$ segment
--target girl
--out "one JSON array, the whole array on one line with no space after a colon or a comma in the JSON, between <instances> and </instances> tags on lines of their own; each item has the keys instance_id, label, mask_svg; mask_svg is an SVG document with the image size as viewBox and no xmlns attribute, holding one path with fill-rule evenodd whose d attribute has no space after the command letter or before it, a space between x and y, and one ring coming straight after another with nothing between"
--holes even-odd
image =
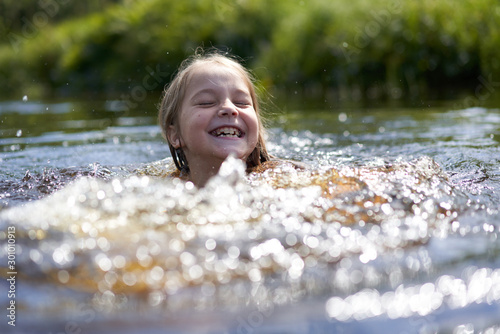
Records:
<instances>
[{"instance_id":1,"label":"girl","mask_svg":"<svg viewBox=\"0 0 500 334\"><path fill-rule=\"evenodd\" d=\"M183 62L173 80L165 89L159 112L159 121L163 135L168 142L173 159L181 177L193 182L197 187L203 187L211 176L215 175L223 161L231 154L245 162L248 170L254 169L270 159L264 140L265 135L252 76L242 65L232 58L216 53L205 54L198 52Z\"/></svg>"}]
</instances>

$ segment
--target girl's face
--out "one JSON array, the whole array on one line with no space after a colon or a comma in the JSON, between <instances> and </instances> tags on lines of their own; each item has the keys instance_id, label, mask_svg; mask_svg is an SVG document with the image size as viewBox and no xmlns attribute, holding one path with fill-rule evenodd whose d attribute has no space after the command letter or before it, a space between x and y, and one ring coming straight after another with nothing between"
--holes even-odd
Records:
<instances>
[{"instance_id":1,"label":"girl's face","mask_svg":"<svg viewBox=\"0 0 500 334\"><path fill-rule=\"evenodd\" d=\"M219 64L198 64L191 74L182 104L177 124L170 126L168 136L171 144L176 148L181 147L192 170L201 166L211 167L220 165L230 153L245 161L255 148L258 140L258 120L247 82L234 70Z\"/></svg>"}]
</instances>

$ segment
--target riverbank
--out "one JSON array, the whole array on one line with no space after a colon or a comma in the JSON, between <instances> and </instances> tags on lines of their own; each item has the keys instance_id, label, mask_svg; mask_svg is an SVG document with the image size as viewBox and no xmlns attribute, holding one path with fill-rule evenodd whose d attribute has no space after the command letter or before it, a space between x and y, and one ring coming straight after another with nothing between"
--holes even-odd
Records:
<instances>
[{"instance_id":1,"label":"riverbank","mask_svg":"<svg viewBox=\"0 0 500 334\"><path fill-rule=\"evenodd\" d=\"M35 98L68 97L97 94L134 103L142 101L149 93L161 91L181 61L198 46L221 46L244 59L246 65L256 73L262 86L276 94L323 97L340 96L356 101L360 99L455 98L461 94L475 94L479 85L486 81L495 92L500 87L500 63L496 54L500 39L500 5L495 0L451 1L352 0L348 4L340 0L276 1L182 1L161 0L105 2L86 11L65 1L49 0L37 3L37 8L7 14L15 17L17 25L12 24L4 14L1 24L6 36L0 45L0 99L18 99L25 95Z\"/></svg>"}]
</instances>

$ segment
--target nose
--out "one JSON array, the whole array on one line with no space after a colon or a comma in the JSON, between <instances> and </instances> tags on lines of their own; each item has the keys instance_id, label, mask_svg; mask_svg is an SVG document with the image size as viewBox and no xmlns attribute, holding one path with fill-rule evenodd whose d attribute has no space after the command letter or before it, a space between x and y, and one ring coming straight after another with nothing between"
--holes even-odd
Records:
<instances>
[{"instance_id":1,"label":"nose","mask_svg":"<svg viewBox=\"0 0 500 334\"><path fill-rule=\"evenodd\" d=\"M219 116L236 116L238 115L238 111L234 103L232 103L228 98L221 106L221 108L218 113Z\"/></svg>"}]
</instances>

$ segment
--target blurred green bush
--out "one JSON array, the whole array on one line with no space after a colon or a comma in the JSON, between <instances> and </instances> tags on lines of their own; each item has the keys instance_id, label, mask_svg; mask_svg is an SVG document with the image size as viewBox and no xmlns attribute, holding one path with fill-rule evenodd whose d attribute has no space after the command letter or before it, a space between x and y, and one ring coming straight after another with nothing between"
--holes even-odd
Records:
<instances>
[{"instance_id":1,"label":"blurred green bush","mask_svg":"<svg viewBox=\"0 0 500 334\"><path fill-rule=\"evenodd\" d=\"M238 0L127 0L78 2L71 0L39 0L34 7L32 1L4 0L0 6L0 32L3 37L0 46L0 98L17 99L25 94L34 97L68 96L75 97L93 95L108 98L123 98L135 92L137 100L148 90L160 91L169 80L179 63L199 45L227 48L245 60L247 66L255 71L263 86L274 92L312 97L334 96L354 99L367 98L389 98L398 99L423 96L439 91L444 92L462 88L474 89L484 81L489 81L491 90L500 85L500 60L496 53L500 42L500 2L496 0L352 0L348 2L339 0Z\"/></svg>"}]
</instances>

